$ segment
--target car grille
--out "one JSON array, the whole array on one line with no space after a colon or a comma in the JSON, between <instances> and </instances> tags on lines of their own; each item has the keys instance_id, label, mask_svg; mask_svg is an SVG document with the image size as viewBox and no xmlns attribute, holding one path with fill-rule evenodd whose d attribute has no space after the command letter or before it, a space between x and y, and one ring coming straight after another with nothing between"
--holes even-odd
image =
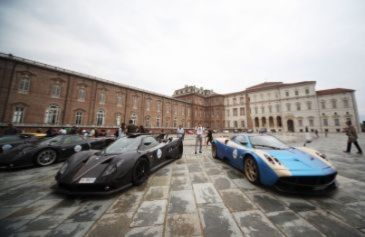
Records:
<instances>
[{"instance_id":1,"label":"car grille","mask_svg":"<svg viewBox=\"0 0 365 237\"><path fill-rule=\"evenodd\" d=\"M332 174L323 176L301 176L285 177L281 177L279 180L281 183L290 185L307 186L318 186L331 184L334 181L337 174L338 173L336 173Z\"/></svg>"}]
</instances>

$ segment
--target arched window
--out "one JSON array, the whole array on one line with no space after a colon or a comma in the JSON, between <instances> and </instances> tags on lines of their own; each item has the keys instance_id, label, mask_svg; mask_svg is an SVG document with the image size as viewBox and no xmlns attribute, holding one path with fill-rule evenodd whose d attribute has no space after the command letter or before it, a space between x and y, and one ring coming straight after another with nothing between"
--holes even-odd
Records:
<instances>
[{"instance_id":1,"label":"arched window","mask_svg":"<svg viewBox=\"0 0 365 237\"><path fill-rule=\"evenodd\" d=\"M19 84L18 91L22 93L28 93L30 89L30 79L29 77L25 75L20 78Z\"/></svg>"},{"instance_id":2,"label":"arched window","mask_svg":"<svg viewBox=\"0 0 365 237\"><path fill-rule=\"evenodd\" d=\"M25 110L23 106L16 106L14 110L13 115L12 122L15 123L22 123L24 118L24 110Z\"/></svg>"},{"instance_id":3,"label":"arched window","mask_svg":"<svg viewBox=\"0 0 365 237\"><path fill-rule=\"evenodd\" d=\"M83 116L83 112L81 111L76 111L75 116L75 123L76 125L80 125L82 124Z\"/></svg>"},{"instance_id":4,"label":"arched window","mask_svg":"<svg viewBox=\"0 0 365 237\"><path fill-rule=\"evenodd\" d=\"M136 124L137 122L137 117L136 113L132 113L131 117L129 118L132 120L133 124Z\"/></svg>"},{"instance_id":5,"label":"arched window","mask_svg":"<svg viewBox=\"0 0 365 237\"><path fill-rule=\"evenodd\" d=\"M49 105L47 109L46 108L45 119L45 123L48 124L58 124L59 120L60 111L60 107L57 105Z\"/></svg>"},{"instance_id":6,"label":"arched window","mask_svg":"<svg viewBox=\"0 0 365 237\"><path fill-rule=\"evenodd\" d=\"M145 127L147 128L151 127L150 120L150 116L146 116L145 119Z\"/></svg>"},{"instance_id":7,"label":"arched window","mask_svg":"<svg viewBox=\"0 0 365 237\"><path fill-rule=\"evenodd\" d=\"M123 102L123 98L121 94L118 94L117 97L117 106L120 107L122 106Z\"/></svg>"},{"instance_id":8,"label":"arched window","mask_svg":"<svg viewBox=\"0 0 365 237\"><path fill-rule=\"evenodd\" d=\"M59 98L61 95L61 86L57 84L53 84L55 85L52 85L51 92L51 96L54 98Z\"/></svg>"},{"instance_id":9,"label":"arched window","mask_svg":"<svg viewBox=\"0 0 365 237\"><path fill-rule=\"evenodd\" d=\"M97 126L101 126L104 125L105 119L105 114L104 110L100 109L97 111L96 120L96 124Z\"/></svg>"},{"instance_id":10,"label":"arched window","mask_svg":"<svg viewBox=\"0 0 365 237\"><path fill-rule=\"evenodd\" d=\"M161 101L159 101L161 100L157 101L157 112L160 112L161 110Z\"/></svg>"}]
</instances>

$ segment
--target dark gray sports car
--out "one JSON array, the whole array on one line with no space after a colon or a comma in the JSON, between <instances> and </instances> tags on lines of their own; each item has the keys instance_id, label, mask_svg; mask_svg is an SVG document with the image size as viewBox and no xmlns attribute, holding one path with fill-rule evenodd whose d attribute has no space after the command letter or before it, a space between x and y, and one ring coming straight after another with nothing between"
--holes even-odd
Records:
<instances>
[{"instance_id":1,"label":"dark gray sports car","mask_svg":"<svg viewBox=\"0 0 365 237\"><path fill-rule=\"evenodd\" d=\"M143 134L135 134L121 138L100 152L91 150L78 153L69 158L60 169L55 178L57 182L56 190L63 193L70 194L110 194L118 191L133 185L140 185L147 179L149 174L166 164L182 157L183 151L182 139L172 138L167 138L162 135L158 136Z\"/></svg>"},{"instance_id":2,"label":"dark gray sports car","mask_svg":"<svg viewBox=\"0 0 365 237\"><path fill-rule=\"evenodd\" d=\"M39 140L37 139L29 139L25 142L16 145L10 145L13 143L3 142L7 144L2 145L2 149L0 155L0 168L12 168L30 166L36 165L41 166L45 166L50 165L58 161L61 161L66 159L72 155L83 150L96 149L103 149L115 140L114 138L109 138L105 137L101 138L87 138L77 135L58 135L58 136L46 139Z\"/></svg>"}]
</instances>

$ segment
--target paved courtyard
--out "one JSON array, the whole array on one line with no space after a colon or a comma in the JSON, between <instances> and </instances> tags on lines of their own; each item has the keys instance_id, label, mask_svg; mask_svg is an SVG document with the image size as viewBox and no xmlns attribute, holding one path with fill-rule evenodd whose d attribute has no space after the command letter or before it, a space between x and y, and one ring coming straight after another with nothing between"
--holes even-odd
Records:
<instances>
[{"instance_id":1,"label":"paved courtyard","mask_svg":"<svg viewBox=\"0 0 365 237\"><path fill-rule=\"evenodd\" d=\"M0 171L0 236L152 236L300 236L365 236L365 156L356 155L354 147L351 155L342 153L346 142L344 135L330 135L326 138L320 137L307 146L323 151L337 167L339 187L333 194L320 197L313 196L285 195L264 187L255 186L249 183L240 172L219 161L212 159L210 149L205 147L203 154L193 155L192 140L187 139L183 158L168 165L152 175L144 185L132 188L116 195L102 198L92 198L80 197L74 198L53 194L50 188L55 182L54 177L61 164L57 164L51 167L25 169L9 172ZM294 145L302 144L303 139L292 136L280 136ZM360 136L360 144L365 149L365 135Z\"/></svg>"}]
</instances>

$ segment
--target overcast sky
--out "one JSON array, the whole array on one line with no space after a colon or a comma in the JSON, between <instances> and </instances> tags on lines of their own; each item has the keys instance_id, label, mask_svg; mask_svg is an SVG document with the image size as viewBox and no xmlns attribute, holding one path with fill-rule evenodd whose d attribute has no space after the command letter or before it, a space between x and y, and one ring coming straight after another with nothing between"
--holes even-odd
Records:
<instances>
[{"instance_id":1,"label":"overcast sky","mask_svg":"<svg viewBox=\"0 0 365 237\"><path fill-rule=\"evenodd\" d=\"M365 26L365 0L316 0L260 1L228 0L216 1L182 0L178 1L168 0L92 1L50 1L20 1L0 0L0 51L62 67L168 95L172 95L173 91L187 84L192 84L223 93L234 92L265 81L275 81L292 82L307 80L317 80L317 89L340 87L355 89L361 117L365 121Z\"/></svg>"}]
</instances>

